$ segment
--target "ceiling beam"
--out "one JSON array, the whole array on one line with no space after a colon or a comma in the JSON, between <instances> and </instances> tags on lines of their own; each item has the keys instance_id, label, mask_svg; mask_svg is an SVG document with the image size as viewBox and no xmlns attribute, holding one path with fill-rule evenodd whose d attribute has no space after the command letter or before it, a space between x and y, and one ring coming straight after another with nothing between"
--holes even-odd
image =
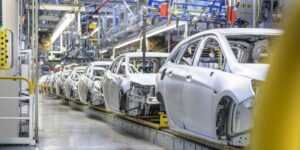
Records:
<instances>
[{"instance_id":1,"label":"ceiling beam","mask_svg":"<svg viewBox=\"0 0 300 150\"><path fill-rule=\"evenodd\" d=\"M67 4L61 4L45 3L40 3L39 6L39 10L57 11L65 11L70 12L74 11L75 12L79 10L81 12L85 12L85 6L81 5L82 6ZM27 9L31 9L31 6L27 6Z\"/></svg>"},{"instance_id":2,"label":"ceiling beam","mask_svg":"<svg viewBox=\"0 0 300 150\"><path fill-rule=\"evenodd\" d=\"M75 18L76 15L73 13L66 13L57 25L56 28L55 28L51 38L51 43L53 44L55 41L62 33L70 24Z\"/></svg>"},{"instance_id":3,"label":"ceiling beam","mask_svg":"<svg viewBox=\"0 0 300 150\"><path fill-rule=\"evenodd\" d=\"M56 26L56 24L45 24L39 23L39 28L43 28L54 29Z\"/></svg>"},{"instance_id":4,"label":"ceiling beam","mask_svg":"<svg viewBox=\"0 0 300 150\"><path fill-rule=\"evenodd\" d=\"M58 21L61 19L57 16L49 15L41 15L40 17L39 15L39 20L44 21Z\"/></svg>"}]
</instances>

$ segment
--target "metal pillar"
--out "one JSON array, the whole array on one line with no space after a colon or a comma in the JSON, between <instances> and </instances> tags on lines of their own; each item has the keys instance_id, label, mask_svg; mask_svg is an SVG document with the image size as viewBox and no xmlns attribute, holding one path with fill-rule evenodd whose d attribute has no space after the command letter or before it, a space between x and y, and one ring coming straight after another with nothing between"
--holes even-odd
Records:
<instances>
[{"instance_id":1,"label":"metal pillar","mask_svg":"<svg viewBox=\"0 0 300 150\"><path fill-rule=\"evenodd\" d=\"M147 39L146 34L146 29L147 23L146 21L147 17L146 19L147 15L145 10L143 13L143 20L142 35L142 44L143 60L143 70L145 73L146 65L146 57L145 59L146 55L147 48L146 45L146 37Z\"/></svg>"},{"instance_id":2,"label":"metal pillar","mask_svg":"<svg viewBox=\"0 0 300 150\"><path fill-rule=\"evenodd\" d=\"M189 35L189 29L188 22L186 22L184 28L185 26L184 32L184 36L182 37L187 38Z\"/></svg>"},{"instance_id":3,"label":"metal pillar","mask_svg":"<svg viewBox=\"0 0 300 150\"><path fill-rule=\"evenodd\" d=\"M33 77L33 85L35 86L34 88L35 90L33 99L34 101L34 106L33 104L34 109L35 119L34 118L35 128L35 139L37 142L38 138L38 104L39 92L38 87L39 71L39 65L38 55L39 57L38 50L38 16L39 4L38 0L32 0L33 4L32 13L33 11L32 23L33 21L32 29L33 27L32 41L33 61L34 65L32 70L34 70Z\"/></svg>"},{"instance_id":4,"label":"metal pillar","mask_svg":"<svg viewBox=\"0 0 300 150\"><path fill-rule=\"evenodd\" d=\"M62 54L63 50L63 46L64 48L63 43L63 34L61 34L60 37L60 51Z\"/></svg>"},{"instance_id":5,"label":"metal pillar","mask_svg":"<svg viewBox=\"0 0 300 150\"><path fill-rule=\"evenodd\" d=\"M168 39L168 53L172 52L171 51L171 33L170 32L172 31L168 31L167 35Z\"/></svg>"},{"instance_id":6,"label":"metal pillar","mask_svg":"<svg viewBox=\"0 0 300 150\"><path fill-rule=\"evenodd\" d=\"M81 35L81 14L79 11L77 14L77 43L80 43Z\"/></svg>"},{"instance_id":7,"label":"metal pillar","mask_svg":"<svg viewBox=\"0 0 300 150\"><path fill-rule=\"evenodd\" d=\"M253 27L255 28L257 25L256 21L257 11L256 13L257 9L257 7L256 3L257 5L256 1L258 0L253 0Z\"/></svg>"}]
</instances>

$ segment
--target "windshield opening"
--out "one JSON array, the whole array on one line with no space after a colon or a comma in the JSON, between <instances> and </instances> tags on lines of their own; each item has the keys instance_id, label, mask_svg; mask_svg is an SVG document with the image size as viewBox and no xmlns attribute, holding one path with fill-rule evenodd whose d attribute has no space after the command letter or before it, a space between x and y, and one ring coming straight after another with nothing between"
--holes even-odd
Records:
<instances>
[{"instance_id":1,"label":"windshield opening","mask_svg":"<svg viewBox=\"0 0 300 150\"><path fill-rule=\"evenodd\" d=\"M93 75L93 76L97 77L101 77L104 76L105 70L99 70L95 69Z\"/></svg>"},{"instance_id":2,"label":"windshield opening","mask_svg":"<svg viewBox=\"0 0 300 150\"><path fill-rule=\"evenodd\" d=\"M270 46L274 40L275 35L232 35L226 37L236 58L239 63L260 64L265 64L269 63L269 59L271 55L271 53Z\"/></svg>"},{"instance_id":3,"label":"windshield opening","mask_svg":"<svg viewBox=\"0 0 300 150\"><path fill-rule=\"evenodd\" d=\"M78 69L74 72L76 72L76 74L81 75L84 73L84 69Z\"/></svg>"},{"instance_id":4,"label":"windshield opening","mask_svg":"<svg viewBox=\"0 0 300 150\"><path fill-rule=\"evenodd\" d=\"M99 67L104 68L108 70L110 66L111 65L96 65L93 67Z\"/></svg>"},{"instance_id":5,"label":"windshield opening","mask_svg":"<svg viewBox=\"0 0 300 150\"><path fill-rule=\"evenodd\" d=\"M163 65L166 58L164 57L146 57L145 62L145 69L143 69L143 58L141 57L132 57L130 58L129 67L129 72L132 73L157 73L162 65Z\"/></svg>"}]
</instances>

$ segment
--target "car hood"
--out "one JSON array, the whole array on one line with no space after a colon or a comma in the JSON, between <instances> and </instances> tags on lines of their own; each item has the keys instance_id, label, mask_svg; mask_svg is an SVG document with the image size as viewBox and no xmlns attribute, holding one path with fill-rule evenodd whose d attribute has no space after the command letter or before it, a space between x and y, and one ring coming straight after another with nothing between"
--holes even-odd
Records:
<instances>
[{"instance_id":1,"label":"car hood","mask_svg":"<svg viewBox=\"0 0 300 150\"><path fill-rule=\"evenodd\" d=\"M239 75L247 77L255 80L264 81L266 77L267 73L269 69L269 65L265 64L239 64L235 69L234 73Z\"/></svg>"},{"instance_id":2,"label":"car hood","mask_svg":"<svg viewBox=\"0 0 300 150\"><path fill-rule=\"evenodd\" d=\"M155 85L155 82L156 74L145 74L140 73L136 74L131 74L129 78L131 82L133 82L143 85Z\"/></svg>"}]
</instances>

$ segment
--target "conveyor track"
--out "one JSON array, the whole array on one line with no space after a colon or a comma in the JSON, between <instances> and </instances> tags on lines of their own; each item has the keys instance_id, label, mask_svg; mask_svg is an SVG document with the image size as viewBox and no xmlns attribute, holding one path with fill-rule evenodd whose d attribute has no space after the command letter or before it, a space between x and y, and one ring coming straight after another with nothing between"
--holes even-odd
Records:
<instances>
[{"instance_id":1,"label":"conveyor track","mask_svg":"<svg viewBox=\"0 0 300 150\"><path fill-rule=\"evenodd\" d=\"M241 150L244 148L235 147L213 142L195 137L176 131L171 130L165 127L161 127L159 123L155 123L150 121L143 120L135 117L124 115L126 114L112 112L107 110L102 106L94 106L83 104L80 102L72 99L68 99L62 96L56 95L52 95L58 97L64 100L72 106L78 108L90 114L99 119L106 121L115 125L119 125L126 128L128 130L132 130L133 134L135 134L135 131L137 136L142 136L144 135L135 130L142 130L138 128L144 128L144 130L148 130L156 134L156 141L151 139L149 141L168 149L173 149L169 146L173 144L173 148L177 145L181 145L183 141L183 149L186 149L187 143L193 147L194 144L196 150L199 145L203 149L211 150L215 149L224 150ZM166 144L165 142L169 140L161 141L157 141L159 136L169 139L174 139L172 144ZM120 123L115 123L117 119ZM131 123L132 125L127 125ZM148 138L142 137L146 139ZM128 127L130 126L133 128Z\"/></svg>"}]
</instances>

